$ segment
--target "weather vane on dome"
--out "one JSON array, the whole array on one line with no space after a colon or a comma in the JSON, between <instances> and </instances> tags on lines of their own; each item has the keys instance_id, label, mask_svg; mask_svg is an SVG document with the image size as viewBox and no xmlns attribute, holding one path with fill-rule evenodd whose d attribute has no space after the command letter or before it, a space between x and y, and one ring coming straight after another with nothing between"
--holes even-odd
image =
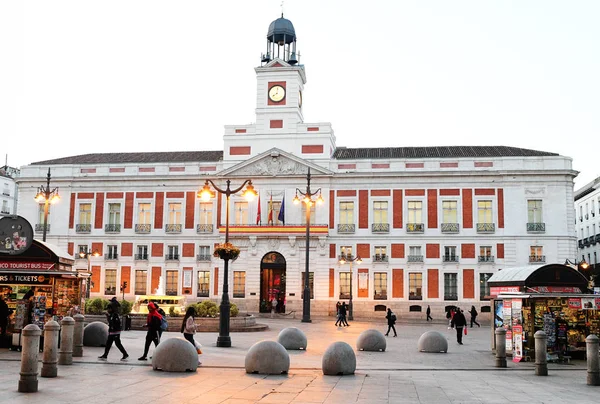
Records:
<instances>
[{"instance_id":1,"label":"weather vane on dome","mask_svg":"<svg viewBox=\"0 0 600 404\"><path fill-rule=\"evenodd\" d=\"M283 19L284 13L284 0L282 0L281 3L281 16Z\"/></svg>"}]
</instances>

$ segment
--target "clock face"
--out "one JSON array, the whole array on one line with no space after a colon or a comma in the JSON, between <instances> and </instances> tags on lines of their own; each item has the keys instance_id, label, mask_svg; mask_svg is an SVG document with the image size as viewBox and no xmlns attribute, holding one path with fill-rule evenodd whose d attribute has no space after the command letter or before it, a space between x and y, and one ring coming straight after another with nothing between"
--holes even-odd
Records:
<instances>
[{"instance_id":1,"label":"clock face","mask_svg":"<svg viewBox=\"0 0 600 404\"><path fill-rule=\"evenodd\" d=\"M282 101L285 97L285 90L282 86L278 85L275 85L269 89L269 99L274 102L278 102Z\"/></svg>"}]
</instances>

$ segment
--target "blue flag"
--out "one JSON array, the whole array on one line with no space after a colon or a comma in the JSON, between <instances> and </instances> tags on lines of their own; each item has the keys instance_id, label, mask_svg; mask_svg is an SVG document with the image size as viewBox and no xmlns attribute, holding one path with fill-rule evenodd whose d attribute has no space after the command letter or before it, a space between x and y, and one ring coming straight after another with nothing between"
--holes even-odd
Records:
<instances>
[{"instance_id":1,"label":"blue flag","mask_svg":"<svg viewBox=\"0 0 600 404\"><path fill-rule=\"evenodd\" d=\"M285 195L282 199L282 201L279 213L277 219L285 225L285 215L284 211L285 205Z\"/></svg>"}]
</instances>

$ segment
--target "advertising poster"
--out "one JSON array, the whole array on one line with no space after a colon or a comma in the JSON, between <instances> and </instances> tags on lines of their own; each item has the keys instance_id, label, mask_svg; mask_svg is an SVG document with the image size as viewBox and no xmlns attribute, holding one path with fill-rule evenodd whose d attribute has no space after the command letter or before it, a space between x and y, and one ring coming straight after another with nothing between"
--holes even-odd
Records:
<instances>
[{"instance_id":1,"label":"advertising poster","mask_svg":"<svg viewBox=\"0 0 600 404\"><path fill-rule=\"evenodd\" d=\"M582 302L581 298L569 298L568 301L568 307L572 309L580 310L582 307Z\"/></svg>"},{"instance_id":2,"label":"advertising poster","mask_svg":"<svg viewBox=\"0 0 600 404\"><path fill-rule=\"evenodd\" d=\"M513 362L519 362L522 360L523 350L523 329L521 325L514 325L512 330L514 343L513 348Z\"/></svg>"},{"instance_id":3,"label":"advertising poster","mask_svg":"<svg viewBox=\"0 0 600 404\"><path fill-rule=\"evenodd\" d=\"M512 299L508 299L503 301L503 323L506 330L506 350L511 352L512 348L512 316L511 318L512 310Z\"/></svg>"},{"instance_id":4,"label":"advertising poster","mask_svg":"<svg viewBox=\"0 0 600 404\"><path fill-rule=\"evenodd\" d=\"M507 351L511 351L513 349L512 344L512 331L508 330L507 329L506 336L506 349Z\"/></svg>"},{"instance_id":5,"label":"advertising poster","mask_svg":"<svg viewBox=\"0 0 600 404\"><path fill-rule=\"evenodd\" d=\"M513 326L522 325L522 300L520 299L513 299L512 302L512 311L511 315L512 319L511 323Z\"/></svg>"},{"instance_id":6,"label":"advertising poster","mask_svg":"<svg viewBox=\"0 0 600 404\"><path fill-rule=\"evenodd\" d=\"M494 301L494 324L495 328L498 328L503 326L503 301L501 300L498 300Z\"/></svg>"},{"instance_id":7,"label":"advertising poster","mask_svg":"<svg viewBox=\"0 0 600 404\"><path fill-rule=\"evenodd\" d=\"M192 271L183 271L183 287L186 288L191 288L192 286Z\"/></svg>"},{"instance_id":8,"label":"advertising poster","mask_svg":"<svg viewBox=\"0 0 600 404\"><path fill-rule=\"evenodd\" d=\"M594 298L589 298L585 297L587 298L581 298L582 304L582 308L585 309L592 309L597 310L598 308L597 302L600 301L600 299Z\"/></svg>"}]
</instances>

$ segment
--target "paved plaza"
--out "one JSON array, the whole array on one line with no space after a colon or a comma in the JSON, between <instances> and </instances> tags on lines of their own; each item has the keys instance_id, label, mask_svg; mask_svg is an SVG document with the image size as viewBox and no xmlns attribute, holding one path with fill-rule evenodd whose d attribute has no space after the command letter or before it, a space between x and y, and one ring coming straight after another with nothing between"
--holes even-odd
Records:
<instances>
[{"instance_id":1,"label":"paved plaza","mask_svg":"<svg viewBox=\"0 0 600 404\"><path fill-rule=\"evenodd\" d=\"M96 360L104 348L84 348L84 358L74 358L73 366L59 366L59 377L53 379L39 378L39 393L17 393L21 353L0 349L0 403L214 403L507 403L598 403L600 387L586 386L586 366L584 361L574 361L570 364L549 364L549 377L536 377L533 362L509 363L507 369L494 368L494 358L490 351L490 327L470 328L462 346L456 343L454 330L448 330L445 323L397 323L398 337L388 337L386 352L357 352L357 370L355 376L324 376L321 371L321 356L333 341L345 341L355 348L357 336L366 329L375 328L386 332L385 320L378 322L352 322L348 328L334 328L333 319L318 319L310 324L301 323L298 319L258 319L269 326L268 332L231 333L233 347L229 348L216 348L217 333L198 333L196 339L203 344L202 366L194 373L167 373L152 370L151 361L142 362L135 359L142 354L145 332L129 331L122 334L123 343L130 355L128 362L119 362L120 354L114 345L106 363ZM244 355L255 342L262 340L276 340L279 332L286 327L300 327L308 337L308 351L290 351L290 373L278 376L249 375L244 372ZM437 329L449 338L448 354L429 354L416 352L417 341L422 332ZM163 339L182 337L178 332L163 333Z\"/></svg>"}]
</instances>

